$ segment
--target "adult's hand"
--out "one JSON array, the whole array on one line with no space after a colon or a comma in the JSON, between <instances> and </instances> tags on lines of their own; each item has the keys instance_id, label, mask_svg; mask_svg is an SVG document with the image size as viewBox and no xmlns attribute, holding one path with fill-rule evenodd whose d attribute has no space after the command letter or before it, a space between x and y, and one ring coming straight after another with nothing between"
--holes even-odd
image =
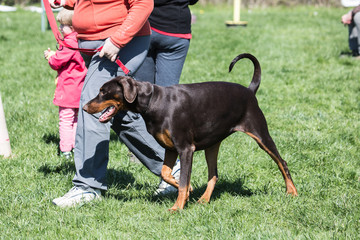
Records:
<instances>
[{"instance_id":1,"label":"adult's hand","mask_svg":"<svg viewBox=\"0 0 360 240\"><path fill-rule=\"evenodd\" d=\"M348 13L343 15L341 19L342 23L346 25L349 25L351 23L352 19L352 13L351 11L349 12Z\"/></svg>"},{"instance_id":2,"label":"adult's hand","mask_svg":"<svg viewBox=\"0 0 360 240\"><path fill-rule=\"evenodd\" d=\"M49 0L50 6L55 9L62 7L65 5L65 0Z\"/></svg>"},{"instance_id":3,"label":"adult's hand","mask_svg":"<svg viewBox=\"0 0 360 240\"><path fill-rule=\"evenodd\" d=\"M107 57L110 61L114 62L115 61L120 50L120 49L111 42L110 38L107 38L105 41L105 43L99 54L100 57Z\"/></svg>"}]
</instances>

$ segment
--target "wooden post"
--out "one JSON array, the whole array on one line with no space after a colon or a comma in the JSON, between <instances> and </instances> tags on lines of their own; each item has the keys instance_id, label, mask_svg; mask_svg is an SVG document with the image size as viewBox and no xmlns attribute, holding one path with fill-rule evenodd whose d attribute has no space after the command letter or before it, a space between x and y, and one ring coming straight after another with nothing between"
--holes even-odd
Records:
<instances>
[{"instance_id":1,"label":"wooden post","mask_svg":"<svg viewBox=\"0 0 360 240\"><path fill-rule=\"evenodd\" d=\"M0 155L3 155L5 158L10 157L11 153L10 142L6 125L5 116L2 103L1 96L0 94Z\"/></svg>"},{"instance_id":2,"label":"wooden post","mask_svg":"<svg viewBox=\"0 0 360 240\"><path fill-rule=\"evenodd\" d=\"M226 26L230 27L233 26L247 26L247 21L241 21L240 18L241 0L232 0L234 1L233 8L233 21L226 21Z\"/></svg>"}]
</instances>

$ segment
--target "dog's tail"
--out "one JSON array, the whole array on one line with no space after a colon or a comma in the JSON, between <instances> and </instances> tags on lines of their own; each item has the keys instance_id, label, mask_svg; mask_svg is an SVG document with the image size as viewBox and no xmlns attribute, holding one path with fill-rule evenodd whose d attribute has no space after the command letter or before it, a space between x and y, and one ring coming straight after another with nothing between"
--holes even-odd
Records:
<instances>
[{"instance_id":1,"label":"dog's tail","mask_svg":"<svg viewBox=\"0 0 360 240\"><path fill-rule=\"evenodd\" d=\"M231 72L232 69L236 62L240 60L241 59L246 58L250 59L253 63L254 67L254 71L252 80L248 88L255 94L256 94L257 90L259 87L261 80L261 68L259 63L256 57L248 53L243 53L234 58L230 64L229 68L229 72Z\"/></svg>"}]
</instances>

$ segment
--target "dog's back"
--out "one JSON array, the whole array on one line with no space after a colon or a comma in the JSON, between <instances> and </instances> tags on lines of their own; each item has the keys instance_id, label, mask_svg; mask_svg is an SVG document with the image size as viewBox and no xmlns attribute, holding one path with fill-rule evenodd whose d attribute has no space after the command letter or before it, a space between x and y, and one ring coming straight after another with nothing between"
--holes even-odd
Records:
<instances>
[{"instance_id":1,"label":"dog's back","mask_svg":"<svg viewBox=\"0 0 360 240\"><path fill-rule=\"evenodd\" d=\"M151 124L155 121L158 123L162 122L161 127L169 130L174 135L182 135L187 134L186 138L191 138L198 150L206 148L214 144L214 142L227 137L232 133L243 117L249 104L252 107L257 101L253 92L249 89L239 84L224 82L203 82L205 83L185 84L177 85L165 88L154 86L154 92L153 96L166 96L166 101L161 97L152 99L149 111L144 116L148 124L154 126L159 126L159 124ZM154 129L155 133L161 131L160 129ZM154 114L150 111L154 109ZM173 124L167 124L168 121Z\"/></svg>"}]
</instances>

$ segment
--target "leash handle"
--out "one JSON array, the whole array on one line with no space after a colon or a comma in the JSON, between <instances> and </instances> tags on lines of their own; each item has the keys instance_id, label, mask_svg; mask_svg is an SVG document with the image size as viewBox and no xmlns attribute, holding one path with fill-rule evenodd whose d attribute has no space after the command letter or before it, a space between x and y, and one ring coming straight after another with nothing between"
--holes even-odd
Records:
<instances>
[{"instance_id":1,"label":"leash handle","mask_svg":"<svg viewBox=\"0 0 360 240\"><path fill-rule=\"evenodd\" d=\"M101 51L102 47L95 49L78 48L74 48L65 43L60 32L59 32L57 24L53 13L50 5L49 0L43 0L45 10L49 23L51 29L53 33L55 38L59 45L70 49L72 50L79 51L90 54L94 54ZM130 70L121 62L119 58L117 58L115 62L117 63L117 64L127 76L130 74ZM59 5L61 4L61 0L55 0L54 3L55 5Z\"/></svg>"},{"instance_id":2,"label":"leash handle","mask_svg":"<svg viewBox=\"0 0 360 240\"><path fill-rule=\"evenodd\" d=\"M60 43L64 41L61 39L61 35L58 29L55 18L52 12L52 10L50 4L48 0L43 0L43 2L45 10L49 23L51 29L57 42L60 44Z\"/></svg>"}]
</instances>

